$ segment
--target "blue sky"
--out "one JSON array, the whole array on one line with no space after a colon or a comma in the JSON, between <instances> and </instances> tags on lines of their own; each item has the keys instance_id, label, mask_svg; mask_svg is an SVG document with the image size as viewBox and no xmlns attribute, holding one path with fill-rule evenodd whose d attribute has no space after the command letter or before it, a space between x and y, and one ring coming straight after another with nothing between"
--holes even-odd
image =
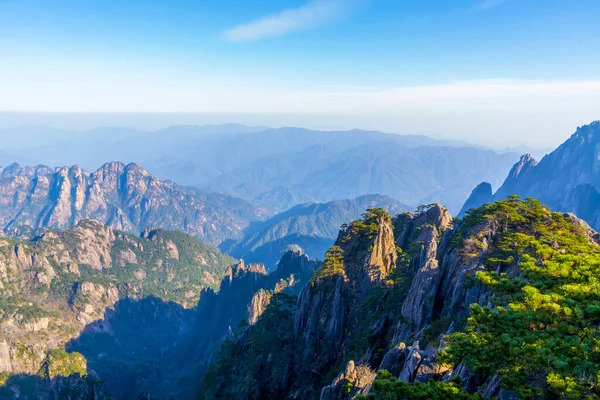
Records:
<instances>
[{"instance_id":1,"label":"blue sky","mask_svg":"<svg viewBox=\"0 0 600 400\"><path fill-rule=\"evenodd\" d=\"M93 112L178 112L237 115L242 123L245 115L262 124L291 124L323 129L359 127L406 133L420 133L492 144L520 142L535 145L557 144L577 126L600 117L600 0L407 0L220 1L0 0L0 111Z\"/></svg>"}]
</instances>

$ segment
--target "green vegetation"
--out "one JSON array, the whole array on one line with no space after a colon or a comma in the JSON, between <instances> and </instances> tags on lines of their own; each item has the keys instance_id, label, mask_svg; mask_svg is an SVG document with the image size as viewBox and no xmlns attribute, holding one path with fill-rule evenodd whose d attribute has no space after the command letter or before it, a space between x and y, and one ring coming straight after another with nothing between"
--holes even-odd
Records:
<instances>
[{"instance_id":1,"label":"green vegetation","mask_svg":"<svg viewBox=\"0 0 600 400\"><path fill-rule=\"evenodd\" d=\"M477 274L477 279L492 290L495 308L472 305L466 332L455 333L448 338L448 346L442 359L455 365L464 362L476 373L491 377L498 370L505 388L515 392L522 398L600 399L600 334L598 329L600 322L600 247L589 242L582 228L573 224L567 217L550 211L535 200L512 197L470 211L463 221L459 240L464 240L468 229L476 225L490 227L498 230L486 261L488 270Z\"/></svg>"},{"instance_id":2,"label":"green vegetation","mask_svg":"<svg viewBox=\"0 0 600 400\"><path fill-rule=\"evenodd\" d=\"M373 383L372 389L368 396L358 396L356 400L455 400L476 400L482 398L477 395L472 395L463 390L459 381L451 381L446 383L438 382L432 382L425 384L417 383L413 385L395 378L387 371L380 371L378 377Z\"/></svg>"},{"instance_id":3,"label":"green vegetation","mask_svg":"<svg viewBox=\"0 0 600 400\"><path fill-rule=\"evenodd\" d=\"M68 353L61 349L55 349L48 352L41 369L39 375L45 378L52 379L58 376L62 376L66 377L75 374L82 376L87 375L87 361L83 355L77 352Z\"/></svg>"},{"instance_id":4,"label":"green vegetation","mask_svg":"<svg viewBox=\"0 0 600 400\"><path fill-rule=\"evenodd\" d=\"M320 269L316 270L312 276L311 281L322 280L334 276L340 276L344 274L344 261L343 250L340 246L334 245L326 252L325 259L322 264Z\"/></svg>"},{"instance_id":5,"label":"green vegetation","mask_svg":"<svg viewBox=\"0 0 600 400\"><path fill-rule=\"evenodd\" d=\"M79 265L80 276L70 272L63 266L54 266L59 276L51 282L50 292L57 298L69 297L75 284L79 282L89 282L107 287L114 286L118 288L122 297L134 288L137 297L157 296L166 301L172 301L189 306L197 303L201 289L207 287L217 290L226 267L235 263L235 259L223 254L217 249L203 243L191 236L177 232L157 230L152 232L152 237L148 240L121 233L111 248L112 264L100 270L87 265ZM60 240L77 249L77 240L71 229L58 233ZM71 304L81 305L86 303L88 299L77 297L70 299ZM42 251L46 243L35 243L37 251Z\"/></svg>"},{"instance_id":6,"label":"green vegetation","mask_svg":"<svg viewBox=\"0 0 600 400\"><path fill-rule=\"evenodd\" d=\"M296 297L281 293L275 293L271 299L270 303L255 325L251 326L244 333L245 341L226 340L222 345L215 361L203 378L201 398L240 398L241 394L246 394L248 398L276 398L276 394L283 390L279 386L281 381L274 376L283 373L294 354L294 346L293 328Z\"/></svg>"},{"instance_id":7,"label":"green vegetation","mask_svg":"<svg viewBox=\"0 0 600 400\"><path fill-rule=\"evenodd\" d=\"M47 311L42 308L37 304L33 303L27 303L18 308L18 312L22 317L21 322L25 323L34 322L44 317L48 317L54 315Z\"/></svg>"},{"instance_id":8,"label":"green vegetation","mask_svg":"<svg viewBox=\"0 0 600 400\"><path fill-rule=\"evenodd\" d=\"M7 382L11 376L10 372L0 371L0 386L4 386Z\"/></svg>"},{"instance_id":9,"label":"green vegetation","mask_svg":"<svg viewBox=\"0 0 600 400\"><path fill-rule=\"evenodd\" d=\"M374 208L366 209L366 212L362 214L362 219L354 221L349 225L342 240L344 242L353 239L373 239L374 235L376 234L379 227L379 223L383 220L391 223L391 217L388 212L382 209Z\"/></svg>"},{"instance_id":10,"label":"green vegetation","mask_svg":"<svg viewBox=\"0 0 600 400\"><path fill-rule=\"evenodd\" d=\"M166 300L191 305L195 304L198 300L201 288L208 287L217 290L226 266L235 263L234 259L188 235L177 232L159 230L153 232L152 240L148 241L129 236L127 241L123 240L117 240L111 250L111 255L113 263L111 268L100 271L90 268L80 268L84 280L104 285L112 283L118 287L124 284L135 285L138 296L143 297L154 295ZM122 254L129 251L134 253L137 261L133 264L122 259ZM129 244L130 241L140 242L143 247L143 251ZM177 254L169 253L168 246L176 246Z\"/></svg>"},{"instance_id":11,"label":"green vegetation","mask_svg":"<svg viewBox=\"0 0 600 400\"><path fill-rule=\"evenodd\" d=\"M447 332L452 322L451 318L443 317L433 322L430 326L423 330L422 334L422 338L420 342L420 348L426 348L428 344L439 338L443 334ZM435 343L436 347L439 343Z\"/></svg>"},{"instance_id":12,"label":"green vegetation","mask_svg":"<svg viewBox=\"0 0 600 400\"><path fill-rule=\"evenodd\" d=\"M15 347L16 351L17 358L21 360L31 361L36 359L36 355L35 354L29 347L21 343L16 343Z\"/></svg>"}]
</instances>

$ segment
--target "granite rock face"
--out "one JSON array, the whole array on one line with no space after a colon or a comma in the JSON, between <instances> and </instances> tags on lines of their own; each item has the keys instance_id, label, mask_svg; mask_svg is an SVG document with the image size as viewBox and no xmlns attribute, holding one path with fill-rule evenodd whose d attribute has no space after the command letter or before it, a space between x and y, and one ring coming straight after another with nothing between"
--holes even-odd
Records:
<instances>
[{"instance_id":1,"label":"granite rock face","mask_svg":"<svg viewBox=\"0 0 600 400\"><path fill-rule=\"evenodd\" d=\"M260 315L240 337L234 338L228 360L219 362L220 380L207 383L207 398L218 398L226 393L234 398L252 398L262 394L284 399L319 398L323 400L351 399L369 393L376 372L387 371L394 377L412 385L434 381L449 381L458 376L465 391L497 399L514 398L515 394L504 389L498 376L476 374L463 364L450 367L440 361L440 351L447 347L447 335L463 331L472 306L494 307L492 290L474 277L481 271L490 271L490 263L497 251L497 245L508 232L502 212L481 218L454 220L446 208L434 204L418 209L416 213L401 214L392 219L382 210L370 210L363 219L343 227L335 244L328 253L323 263L299 294L295 307L278 315L291 317L293 321L280 326L272 318L265 322ZM599 244L599 236L583 221L567 213L567 218L590 243ZM516 258L509 262L495 266L497 273L512 277L521 277L520 260ZM266 336L264 322L269 324L268 336L276 345L255 346ZM262 309L263 295L255 296L256 309ZM327 385L323 386L323 377L331 377ZM244 357L250 348L254 357Z\"/></svg>"},{"instance_id":2,"label":"granite rock face","mask_svg":"<svg viewBox=\"0 0 600 400\"><path fill-rule=\"evenodd\" d=\"M350 237L344 241L337 240L343 252L346 256L342 271L337 275L314 279L302 290L298 299L294 327L294 334L297 345L296 351L301 361L301 368L311 370L316 362L321 368L326 369L343 358L345 345L351 340L358 315L358 308L371 288L383 285L383 281L396 266L397 254L391 220L387 214L378 217L372 222L376 227L370 238Z\"/></svg>"},{"instance_id":3,"label":"granite rock face","mask_svg":"<svg viewBox=\"0 0 600 400\"><path fill-rule=\"evenodd\" d=\"M433 308L442 276L438 252L439 243L444 232L451 227L452 218L450 214L443 206L434 205L412 220L410 229L409 238L420 246L418 256L413 260L416 264L416 273L402 308L402 314L408 322L418 329L422 327L423 321L433 317ZM397 244L401 247L408 247L412 244L406 242Z\"/></svg>"},{"instance_id":4,"label":"granite rock face","mask_svg":"<svg viewBox=\"0 0 600 400\"><path fill-rule=\"evenodd\" d=\"M320 400L343 400L352 399L359 395L364 395L368 394L376 374L368 365L356 365L351 359L348 363L344 372L340 373L333 381L331 385L323 388L320 395ZM348 390L349 386L353 389Z\"/></svg>"}]
</instances>

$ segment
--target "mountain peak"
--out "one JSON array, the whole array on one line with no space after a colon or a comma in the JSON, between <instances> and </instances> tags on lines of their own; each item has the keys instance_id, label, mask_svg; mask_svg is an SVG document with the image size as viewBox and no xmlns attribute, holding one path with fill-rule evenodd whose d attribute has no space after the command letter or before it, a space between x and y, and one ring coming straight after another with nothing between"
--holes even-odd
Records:
<instances>
[{"instance_id":1,"label":"mountain peak","mask_svg":"<svg viewBox=\"0 0 600 400\"><path fill-rule=\"evenodd\" d=\"M581 145L600 142L600 120L597 120L577 128L576 132L572 135L571 140L576 140L577 144Z\"/></svg>"},{"instance_id":2,"label":"mountain peak","mask_svg":"<svg viewBox=\"0 0 600 400\"><path fill-rule=\"evenodd\" d=\"M458 216L460 217L464 216L467 211L473 208L476 208L480 206L493 200L493 192L492 185L487 182L482 182L473 190L465 203Z\"/></svg>"},{"instance_id":3,"label":"mountain peak","mask_svg":"<svg viewBox=\"0 0 600 400\"><path fill-rule=\"evenodd\" d=\"M528 153L521 156L519 161L513 166L509 174L513 179L517 179L526 169L530 167L534 167L538 164L537 162L530 153Z\"/></svg>"},{"instance_id":4,"label":"mountain peak","mask_svg":"<svg viewBox=\"0 0 600 400\"><path fill-rule=\"evenodd\" d=\"M107 173L121 173L125 168L126 167L124 163L116 161L112 161L104 164L96 171L96 173L100 172Z\"/></svg>"},{"instance_id":5,"label":"mountain peak","mask_svg":"<svg viewBox=\"0 0 600 400\"><path fill-rule=\"evenodd\" d=\"M496 196L501 197L505 197L509 195L514 194L517 187L522 180L524 175L528 173L530 170L538 165L537 161L529 153L521 156L519 161L512 167L508 175L503 184L500 188L496 194Z\"/></svg>"}]
</instances>

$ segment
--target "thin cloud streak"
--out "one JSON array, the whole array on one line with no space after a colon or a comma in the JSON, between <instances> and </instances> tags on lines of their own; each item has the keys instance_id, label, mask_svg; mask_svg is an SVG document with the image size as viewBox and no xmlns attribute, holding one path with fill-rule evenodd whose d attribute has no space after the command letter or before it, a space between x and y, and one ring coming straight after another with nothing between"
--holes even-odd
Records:
<instances>
[{"instance_id":1,"label":"thin cloud streak","mask_svg":"<svg viewBox=\"0 0 600 400\"><path fill-rule=\"evenodd\" d=\"M248 23L236 26L223 32L223 38L228 41L235 42L247 42L286 35L303 30L314 28L333 21L341 17L355 5L355 1L331 0L314 0L298 8L294 9L289 9L254 20Z\"/></svg>"}]
</instances>

